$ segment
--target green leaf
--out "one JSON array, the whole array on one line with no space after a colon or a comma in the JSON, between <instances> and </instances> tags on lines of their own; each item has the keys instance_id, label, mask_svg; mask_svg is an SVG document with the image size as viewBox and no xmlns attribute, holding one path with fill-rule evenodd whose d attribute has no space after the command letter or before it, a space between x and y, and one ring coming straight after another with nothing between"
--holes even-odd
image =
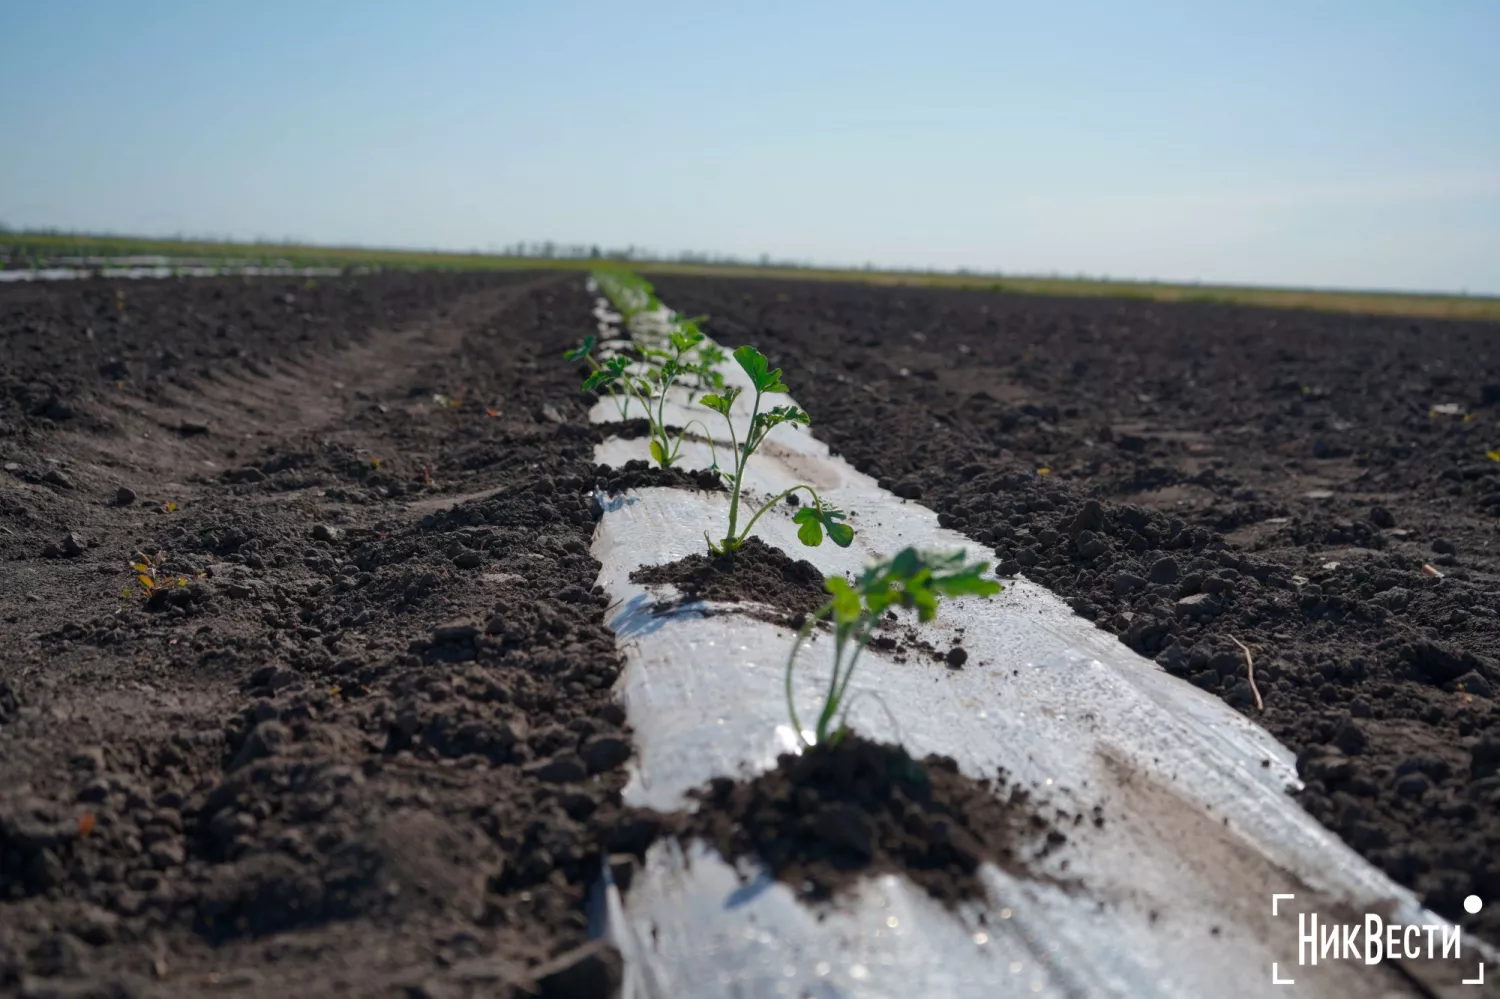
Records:
<instances>
[{"instance_id":1,"label":"green leaf","mask_svg":"<svg viewBox=\"0 0 1500 999\"><path fill-rule=\"evenodd\" d=\"M852 528L845 524L828 523L824 521L829 537L838 547L845 548L849 547L854 537L854 532Z\"/></svg>"},{"instance_id":2,"label":"green leaf","mask_svg":"<svg viewBox=\"0 0 1500 999\"><path fill-rule=\"evenodd\" d=\"M590 355L597 341L595 336L591 335L587 335L583 339L578 347L564 353L563 358L568 361L574 361L582 359Z\"/></svg>"},{"instance_id":3,"label":"green leaf","mask_svg":"<svg viewBox=\"0 0 1500 999\"><path fill-rule=\"evenodd\" d=\"M683 332L673 332L669 334L669 340L676 351L680 354L690 350L704 339L704 335L694 328L689 331Z\"/></svg>"},{"instance_id":4,"label":"green leaf","mask_svg":"<svg viewBox=\"0 0 1500 999\"><path fill-rule=\"evenodd\" d=\"M583 382L582 391L587 392L613 383L619 378L618 373L608 368L601 368L592 372Z\"/></svg>"},{"instance_id":5,"label":"green leaf","mask_svg":"<svg viewBox=\"0 0 1500 999\"><path fill-rule=\"evenodd\" d=\"M716 394L707 394L700 398L699 402L727 418L734 402L741 393L741 389L737 387L729 387Z\"/></svg>"},{"instance_id":6,"label":"green leaf","mask_svg":"<svg viewBox=\"0 0 1500 999\"><path fill-rule=\"evenodd\" d=\"M653 459L663 468L667 467L667 462L665 452L660 442L653 439L650 443L650 453Z\"/></svg>"},{"instance_id":7,"label":"green leaf","mask_svg":"<svg viewBox=\"0 0 1500 999\"><path fill-rule=\"evenodd\" d=\"M756 415L752 423L750 439L758 443L763 438L775 427L784 423L792 423L806 425L810 422L807 414L793 406L780 406Z\"/></svg>"},{"instance_id":8,"label":"green leaf","mask_svg":"<svg viewBox=\"0 0 1500 999\"><path fill-rule=\"evenodd\" d=\"M801 525L798 532L799 539L806 545L814 547L821 545L825 530L830 540L840 547L848 547L852 542L855 533L849 526L838 522L847 518L843 512L826 504L819 509L816 505L801 507L793 517L793 521Z\"/></svg>"},{"instance_id":9,"label":"green leaf","mask_svg":"<svg viewBox=\"0 0 1500 999\"><path fill-rule=\"evenodd\" d=\"M794 406L789 405L773 407L772 413L782 418L785 422L806 425L810 424L810 418L808 414Z\"/></svg>"},{"instance_id":10,"label":"green leaf","mask_svg":"<svg viewBox=\"0 0 1500 999\"><path fill-rule=\"evenodd\" d=\"M979 563L966 568L963 572L949 577L932 579L933 587L947 597L955 597L963 595L989 596L1001 591L1002 587L998 581L980 578L980 574L988 567L985 563Z\"/></svg>"},{"instance_id":11,"label":"green leaf","mask_svg":"<svg viewBox=\"0 0 1500 999\"><path fill-rule=\"evenodd\" d=\"M768 370L768 360L754 346L742 345L734 351L734 357L749 377L756 390L762 393L785 393L790 390L781 382L781 369Z\"/></svg>"},{"instance_id":12,"label":"green leaf","mask_svg":"<svg viewBox=\"0 0 1500 999\"><path fill-rule=\"evenodd\" d=\"M856 583L872 613L879 613L889 606L900 606L916 610L920 621L929 621L935 616L939 598L966 595L987 596L1000 591L1000 583L982 578L989 565L982 562L965 565L963 552L943 553L906 548L888 560L868 567Z\"/></svg>"},{"instance_id":13,"label":"green leaf","mask_svg":"<svg viewBox=\"0 0 1500 999\"><path fill-rule=\"evenodd\" d=\"M825 589L831 594L835 621L840 625L848 625L854 623L862 613L860 593L843 578L835 576L825 580Z\"/></svg>"},{"instance_id":14,"label":"green leaf","mask_svg":"<svg viewBox=\"0 0 1500 999\"><path fill-rule=\"evenodd\" d=\"M805 546L816 547L820 545L823 539L823 523L814 507L801 507L794 516L793 521L800 525L798 532L798 538Z\"/></svg>"}]
</instances>

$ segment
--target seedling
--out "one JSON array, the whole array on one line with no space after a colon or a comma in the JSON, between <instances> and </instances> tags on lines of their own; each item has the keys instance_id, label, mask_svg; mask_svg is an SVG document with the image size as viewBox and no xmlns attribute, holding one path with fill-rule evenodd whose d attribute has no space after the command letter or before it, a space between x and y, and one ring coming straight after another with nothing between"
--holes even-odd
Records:
<instances>
[{"instance_id":1,"label":"seedling","mask_svg":"<svg viewBox=\"0 0 1500 999\"><path fill-rule=\"evenodd\" d=\"M593 356L593 350L597 343L597 338L592 335L586 335L577 347L564 353L563 358L568 361L586 360L591 369L591 374L597 374L603 365ZM604 388L614 404L622 421L627 418L629 396L620 392L617 386L617 379L613 378L604 382L600 387ZM629 360L619 359L625 362L617 367L621 376L629 364Z\"/></svg>"},{"instance_id":2,"label":"seedling","mask_svg":"<svg viewBox=\"0 0 1500 999\"><path fill-rule=\"evenodd\" d=\"M733 473L722 472L731 489L727 532L717 545L704 533L711 552L716 555L731 554L739 549L758 519L771 507L796 492L804 491L811 496L814 505L801 507L792 519L799 525L798 539L812 548L820 545L825 533L839 547L848 547L854 536L854 529L841 522L847 515L825 503L809 485L801 484L791 487L769 500L756 511L742 530L738 530L738 519L744 473L750 459L772 429L784 423L808 425L810 420L806 413L792 405L776 406L762 413L761 408L764 394L785 394L789 390L781 381L781 369L768 370L767 358L751 345L744 345L734 351L733 356L751 380L755 395L750 424L745 441L738 441L730 412L742 389L734 387L703 396L699 402L722 415L728 425L735 456Z\"/></svg>"},{"instance_id":3,"label":"seedling","mask_svg":"<svg viewBox=\"0 0 1500 999\"><path fill-rule=\"evenodd\" d=\"M696 354L696 363L691 371L696 376L696 387L700 390L709 388L722 389L724 383L722 374L716 369L729 358L722 349L710 342L705 341L698 348Z\"/></svg>"},{"instance_id":4,"label":"seedling","mask_svg":"<svg viewBox=\"0 0 1500 999\"><path fill-rule=\"evenodd\" d=\"M709 442L715 468L718 460L707 428L700 420L690 420L675 437L668 431L665 421L665 407L669 390L679 377L696 372L702 377L695 362L688 357L706 339L693 320L684 320L667 338L668 350L651 347L642 348L640 352L647 365L645 374L632 372L632 361L619 355L597 365L582 385L584 391L622 386L629 399L634 399L645 413L650 431L650 454L660 467L669 469L678 459L683 440L692 426L697 425Z\"/></svg>"},{"instance_id":5,"label":"seedling","mask_svg":"<svg viewBox=\"0 0 1500 999\"><path fill-rule=\"evenodd\" d=\"M593 277L605 295L621 314L627 324L638 314L656 310L660 306L652 285L644 279L629 271L595 271Z\"/></svg>"},{"instance_id":6,"label":"seedling","mask_svg":"<svg viewBox=\"0 0 1500 999\"><path fill-rule=\"evenodd\" d=\"M186 586L186 577L173 577L163 574L164 553L158 552L153 556L148 556L143 553L137 553L137 560L130 565L136 574L136 580L139 584L142 594L148 601L159 593L174 586L179 587ZM133 594L128 585L122 592L125 597Z\"/></svg>"},{"instance_id":7,"label":"seedling","mask_svg":"<svg viewBox=\"0 0 1500 999\"><path fill-rule=\"evenodd\" d=\"M828 578L824 583L832 598L809 617L798 633L789 656L785 674L785 692L792 727L804 745L835 744L847 733L847 690L859 657L885 612L896 607L915 609L920 622L928 622L936 615L939 599L970 595L987 597L1002 590L1001 583L981 577L989 566L985 561L965 564L963 551L945 553L906 548L892 557L870 564L853 583L841 577ZM797 714L793 692L793 674L799 650L819 622L831 617L834 625L834 664L824 701L811 737L803 730Z\"/></svg>"}]
</instances>

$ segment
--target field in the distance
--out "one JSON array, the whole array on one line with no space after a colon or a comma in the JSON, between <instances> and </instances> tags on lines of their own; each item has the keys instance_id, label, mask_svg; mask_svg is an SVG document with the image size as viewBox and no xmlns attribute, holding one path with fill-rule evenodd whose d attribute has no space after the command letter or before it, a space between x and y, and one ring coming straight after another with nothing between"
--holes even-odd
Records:
<instances>
[{"instance_id":1,"label":"field in the distance","mask_svg":"<svg viewBox=\"0 0 1500 999\"><path fill-rule=\"evenodd\" d=\"M1500 297L1347 290L1330 290L966 273L722 264L659 260L631 260L631 269L650 276L752 277L997 291L1037 295L1219 303L1380 315L1500 321ZM0 232L0 267L12 269L75 258L162 256L172 262L267 266L466 270L597 267L610 261L596 258L520 256L499 254L266 243L242 243L105 236Z\"/></svg>"}]
</instances>

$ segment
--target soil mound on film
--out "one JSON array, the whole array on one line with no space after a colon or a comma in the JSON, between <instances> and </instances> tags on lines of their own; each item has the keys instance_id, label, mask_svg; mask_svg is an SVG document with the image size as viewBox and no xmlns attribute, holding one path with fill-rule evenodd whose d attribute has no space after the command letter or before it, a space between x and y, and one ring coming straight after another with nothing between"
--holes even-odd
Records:
<instances>
[{"instance_id":1,"label":"soil mound on film","mask_svg":"<svg viewBox=\"0 0 1500 999\"><path fill-rule=\"evenodd\" d=\"M805 618L829 599L820 571L807 560L796 559L752 536L733 555L715 556L704 553L696 553L672 563L635 570L630 577L633 582L653 584L672 584L678 588L685 602L700 600L734 602L742 601L763 604L784 612L786 622L799 627Z\"/></svg>"},{"instance_id":2,"label":"soil mound on film","mask_svg":"<svg viewBox=\"0 0 1500 999\"><path fill-rule=\"evenodd\" d=\"M1023 872L1034 859L1066 842L1066 836L1039 815L1027 790L965 777L951 758L936 755L916 761L901 748L850 735L833 745L822 744L799 755L782 754L776 768L747 782L721 778L695 794L701 806L681 834L705 839L727 858L757 858L778 878L809 899L823 900L875 873L904 873L931 896L947 905L985 897L977 872L985 861L1014 872Z\"/></svg>"}]
</instances>

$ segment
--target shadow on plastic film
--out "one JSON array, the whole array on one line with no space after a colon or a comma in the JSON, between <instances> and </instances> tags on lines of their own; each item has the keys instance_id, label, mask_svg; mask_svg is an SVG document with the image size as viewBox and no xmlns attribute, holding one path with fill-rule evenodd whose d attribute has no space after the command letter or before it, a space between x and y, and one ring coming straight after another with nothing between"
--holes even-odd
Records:
<instances>
[{"instance_id":1,"label":"shadow on plastic film","mask_svg":"<svg viewBox=\"0 0 1500 999\"><path fill-rule=\"evenodd\" d=\"M630 599L609 623L610 627L620 639L643 637L658 632L668 621L704 618L712 615L713 611L703 600L683 603L672 600L665 601L654 599L648 594L642 593Z\"/></svg>"},{"instance_id":2,"label":"shadow on plastic film","mask_svg":"<svg viewBox=\"0 0 1500 999\"><path fill-rule=\"evenodd\" d=\"M775 877L767 870L761 869L752 880L737 887L726 896L723 907L727 910L738 908L751 902L775 885Z\"/></svg>"},{"instance_id":3,"label":"shadow on plastic film","mask_svg":"<svg viewBox=\"0 0 1500 999\"><path fill-rule=\"evenodd\" d=\"M639 502L641 498L630 493L622 493L611 496L601 491L596 491L595 498L603 513L614 513Z\"/></svg>"}]
</instances>

